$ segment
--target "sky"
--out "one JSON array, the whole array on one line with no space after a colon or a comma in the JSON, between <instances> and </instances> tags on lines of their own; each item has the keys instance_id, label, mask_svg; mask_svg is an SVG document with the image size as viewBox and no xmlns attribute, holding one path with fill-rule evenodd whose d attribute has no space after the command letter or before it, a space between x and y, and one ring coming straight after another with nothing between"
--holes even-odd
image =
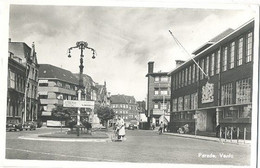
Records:
<instances>
[{"instance_id":1,"label":"sky","mask_svg":"<svg viewBox=\"0 0 260 168\"><path fill-rule=\"evenodd\" d=\"M84 51L84 73L90 75L96 83L102 84L106 81L108 91L112 94L123 94L133 96L139 101L145 100L147 93L147 79L145 76L147 73L149 60L155 62L154 72L160 71L168 72L175 68L175 60L186 60L191 59L176 43L168 31L171 30L175 36L189 53L191 53L206 42L219 34L228 28L237 28L254 17L254 12L250 10L246 10L198 8L182 8L130 7L116 7L70 6L48 6L26 5L11 5L10 9L9 32L9 37L15 42L25 42L30 46L34 41L36 49L39 64L49 64L66 69L74 73L79 73L79 58L80 53L79 49L73 49L71 53L72 57L68 58L68 48L75 46L77 41L86 41L88 45L96 50L97 54L96 59L92 59L92 53L89 49Z\"/></svg>"}]
</instances>

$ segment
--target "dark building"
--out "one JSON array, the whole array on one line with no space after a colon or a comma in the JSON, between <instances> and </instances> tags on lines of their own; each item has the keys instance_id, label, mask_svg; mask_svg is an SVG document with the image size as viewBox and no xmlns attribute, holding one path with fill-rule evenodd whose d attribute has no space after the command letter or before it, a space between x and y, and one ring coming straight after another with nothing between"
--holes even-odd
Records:
<instances>
[{"instance_id":1,"label":"dark building","mask_svg":"<svg viewBox=\"0 0 260 168\"><path fill-rule=\"evenodd\" d=\"M7 103L7 122L23 123L22 122L22 112L24 108L24 100L26 80L26 66L22 64L21 60L19 57L15 57L13 53L9 52L8 63L8 84Z\"/></svg>"},{"instance_id":2,"label":"dark building","mask_svg":"<svg viewBox=\"0 0 260 168\"><path fill-rule=\"evenodd\" d=\"M170 106L170 85L171 81L170 77L167 76L168 72L153 72L154 68L154 62L148 62L148 73L146 76L148 79L148 85L147 106L147 113L146 115L148 119L148 122L151 123L156 124L158 127L159 123L159 119L163 116L166 116L166 118L169 118Z\"/></svg>"},{"instance_id":3,"label":"dark building","mask_svg":"<svg viewBox=\"0 0 260 168\"><path fill-rule=\"evenodd\" d=\"M245 129L250 132L251 128L252 98L253 59L254 20L252 20L235 30L228 29L202 46L194 52L195 56L194 59L200 66L202 70L198 68L192 59L186 62L167 74L172 77L171 86L171 107L170 128L172 132L176 132L178 128L188 123L192 132L196 130L200 133L206 132L215 134L217 126L230 128L232 127L235 131L238 128L243 131ZM247 136L251 136L249 132Z\"/></svg>"},{"instance_id":4,"label":"dark building","mask_svg":"<svg viewBox=\"0 0 260 168\"><path fill-rule=\"evenodd\" d=\"M24 75L15 75L12 74L12 70L9 69L11 73L10 74L10 79L13 80L12 78L15 76L15 80L18 82L17 86L16 85L17 88L22 87L18 85L22 81L20 80L24 80L24 76L25 76L25 83L22 89L24 89L24 98L23 103L24 105L22 109L18 109L19 113L21 113L22 117L22 122L37 120L38 106L38 77L39 67L35 50L35 46L33 42L32 47L31 49L26 43L22 42L11 42L11 39L9 39L9 52L13 54L11 59L15 60L16 62L21 63L16 65L21 68L20 64L25 67L25 70ZM14 108L14 112L18 110ZM14 65L13 62L12 60L12 64ZM9 110L12 109L11 107ZM20 100L19 103L21 103Z\"/></svg>"}]
</instances>

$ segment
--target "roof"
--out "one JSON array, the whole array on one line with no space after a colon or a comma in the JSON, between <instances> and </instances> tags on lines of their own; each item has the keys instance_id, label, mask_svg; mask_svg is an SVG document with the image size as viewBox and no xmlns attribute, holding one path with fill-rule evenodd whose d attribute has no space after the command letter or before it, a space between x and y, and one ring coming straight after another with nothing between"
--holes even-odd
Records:
<instances>
[{"instance_id":1,"label":"roof","mask_svg":"<svg viewBox=\"0 0 260 168\"><path fill-rule=\"evenodd\" d=\"M26 43L22 42L10 42L8 43L9 45L9 52L13 53L14 56L21 58L22 62L22 63L26 63L27 58L28 59L30 59L36 64L38 64L37 59L36 53L35 50L35 46L33 42L32 47L31 49Z\"/></svg>"},{"instance_id":2,"label":"roof","mask_svg":"<svg viewBox=\"0 0 260 168\"><path fill-rule=\"evenodd\" d=\"M78 85L78 79L69 71L49 64L39 64L39 79L55 79L67 82L73 84Z\"/></svg>"},{"instance_id":3,"label":"roof","mask_svg":"<svg viewBox=\"0 0 260 168\"><path fill-rule=\"evenodd\" d=\"M207 42L194 51L193 52L192 54L196 54L195 55L199 53L209 47L213 44L217 42L228 35L234 31L233 29L229 28L228 29L224 31L218 35Z\"/></svg>"},{"instance_id":4,"label":"roof","mask_svg":"<svg viewBox=\"0 0 260 168\"><path fill-rule=\"evenodd\" d=\"M132 104L136 103L135 100L134 96L121 95L117 94L119 95L111 95L110 100L111 100L111 104Z\"/></svg>"},{"instance_id":5,"label":"roof","mask_svg":"<svg viewBox=\"0 0 260 168\"><path fill-rule=\"evenodd\" d=\"M167 72L152 72L154 73L149 73L145 76L148 77L148 75L155 76L160 76L167 75L169 73Z\"/></svg>"},{"instance_id":6,"label":"roof","mask_svg":"<svg viewBox=\"0 0 260 168\"><path fill-rule=\"evenodd\" d=\"M214 50L215 50L220 46L218 45L222 45L231 40L237 36L241 35L240 34L245 32L249 30L248 29L254 26L254 19L251 19L251 20L247 22L238 28L234 30L229 34L223 37L223 34L222 36L223 38L213 44L204 50L203 50L198 53L181 65L175 68L167 74L170 75L174 72L178 70L184 68L182 67L189 65L187 64L194 61L192 60L197 60L201 57L206 54L208 54ZM216 40L219 38L214 37L216 38L212 38ZM219 37L221 37L220 35Z\"/></svg>"}]
</instances>

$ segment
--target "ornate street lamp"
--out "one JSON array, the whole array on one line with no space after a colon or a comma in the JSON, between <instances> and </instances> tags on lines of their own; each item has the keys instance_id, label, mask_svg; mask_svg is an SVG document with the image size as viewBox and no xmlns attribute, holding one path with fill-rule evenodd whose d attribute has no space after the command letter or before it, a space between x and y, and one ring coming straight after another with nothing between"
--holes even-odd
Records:
<instances>
[{"instance_id":1,"label":"ornate street lamp","mask_svg":"<svg viewBox=\"0 0 260 168\"><path fill-rule=\"evenodd\" d=\"M83 63L83 59L84 55L83 54L83 50L88 49L90 49L91 50L93 54L92 59L95 59L96 53L96 52L93 48L89 47L88 48L88 43L83 41L80 41L76 43L76 46L72 47L71 46L68 50L69 54L68 57L71 58L71 50L75 48L81 49L79 50L81 51L80 58L80 64L79 68L80 70L79 77L79 81L78 98L79 102L81 99L81 91L82 93L81 88L82 90L84 86L83 85L83 70L84 68ZM80 117L80 108L78 108L77 119L77 136L79 136Z\"/></svg>"}]
</instances>

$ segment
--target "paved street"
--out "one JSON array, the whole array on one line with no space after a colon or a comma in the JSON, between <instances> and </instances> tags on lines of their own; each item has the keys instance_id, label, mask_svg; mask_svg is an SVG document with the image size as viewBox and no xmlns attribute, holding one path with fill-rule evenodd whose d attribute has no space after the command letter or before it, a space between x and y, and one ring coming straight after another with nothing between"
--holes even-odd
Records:
<instances>
[{"instance_id":1,"label":"paved street","mask_svg":"<svg viewBox=\"0 0 260 168\"><path fill-rule=\"evenodd\" d=\"M6 159L13 159L38 160L48 160L91 161L128 162L166 163L179 163L202 164L216 164L239 165L249 165L250 161L250 145L223 144L216 142L194 139L165 135L158 135L155 131L147 130L127 130L127 140L122 142L69 142L45 141L18 139L18 137L25 136L32 134L41 134L50 132L59 131L58 129L42 128L35 131L7 132L6 153Z\"/></svg>"}]
</instances>

